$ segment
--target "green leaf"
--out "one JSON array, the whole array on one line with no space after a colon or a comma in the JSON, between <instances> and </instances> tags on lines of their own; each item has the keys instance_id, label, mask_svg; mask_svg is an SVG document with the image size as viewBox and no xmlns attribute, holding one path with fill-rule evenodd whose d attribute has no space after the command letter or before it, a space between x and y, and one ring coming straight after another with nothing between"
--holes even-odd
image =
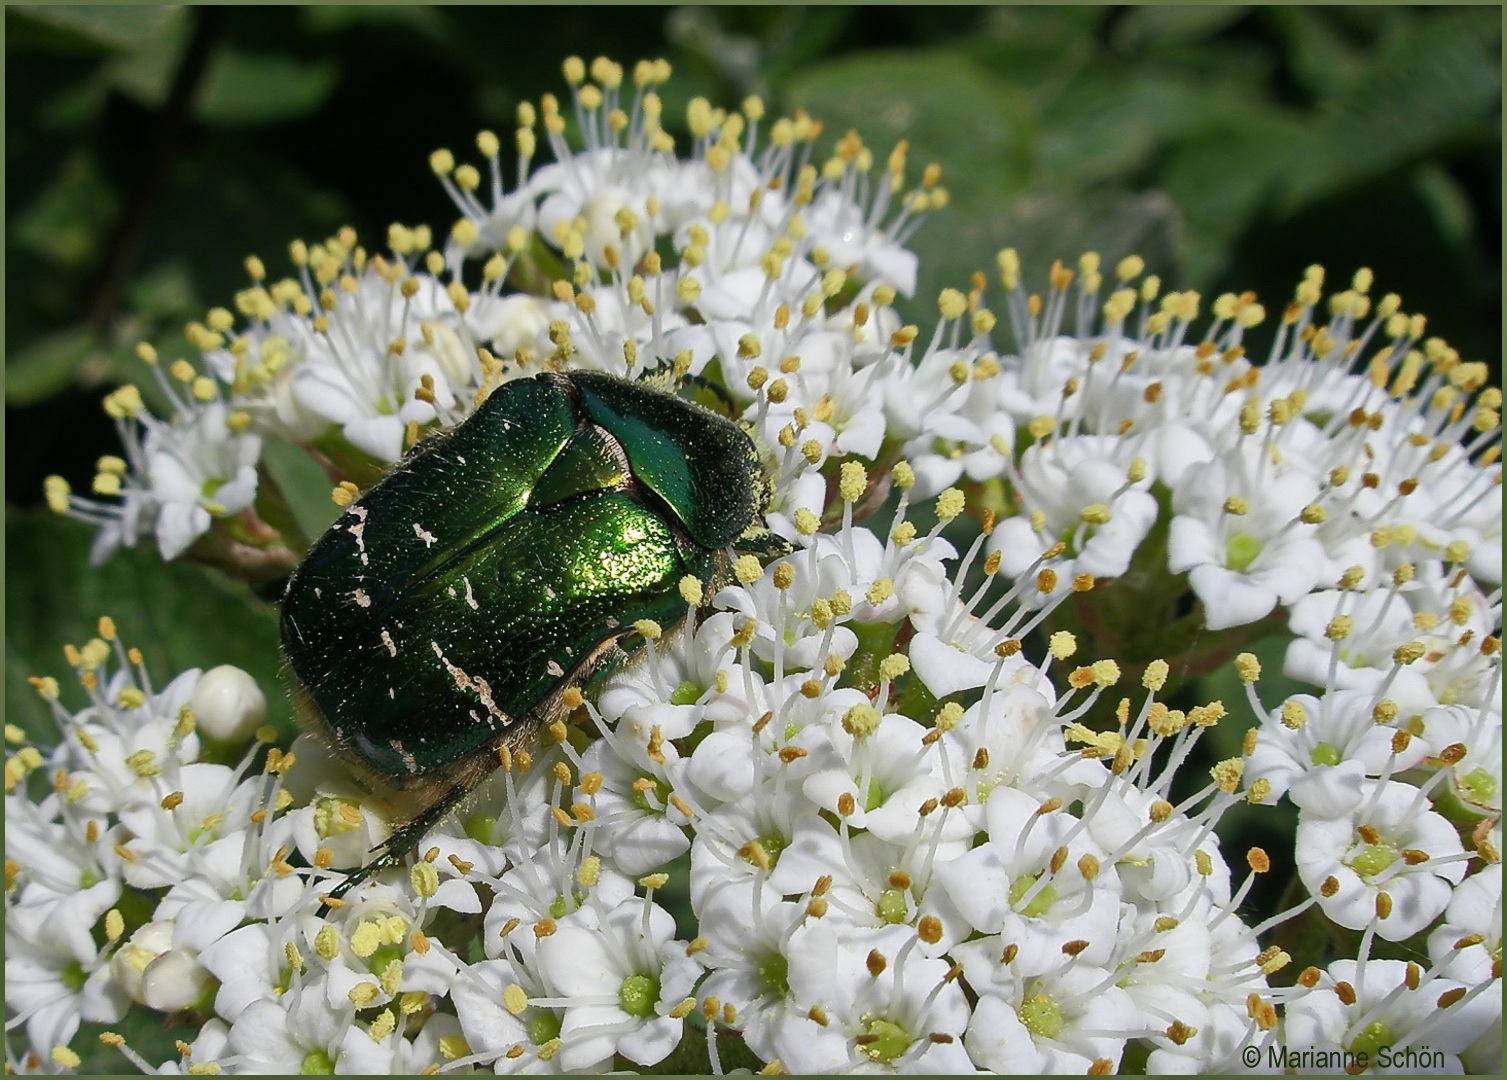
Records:
<instances>
[{"instance_id":1,"label":"green leaf","mask_svg":"<svg viewBox=\"0 0 1507 1080\"><path fill-rule=\"evenodd\" d=\"M166 33L183 18L183 8L175 5L144 6L88 5L38 5L16 7L11 9L34 21L72 33L92 43L109 49L126 50L137 48Z\"/></svg>"},{"instance_id":2,"label":"green leaf","mask_svg":"<svg viewBox=\"0 0 1507 1080\"><path fill-rule=\"evenodd\" d=\"M104 178L93 155L84 149L68 156L59 166L56 177L11 223L10 234L13 241L59 265L74 268L83 267L94 259L115 214L115 194Z\"/></svg>"},{"instance_id":3,"label":"green leaf","mask_svg":"<svg viewBox=\"0 0 1507 1080\"><path fill-rule=\"evenodd\" d=\"M1010 88L963 55L949 49L917 53L865 52L812 68L791 81L784 95L792 105L803 107L824 122L826 135L839 136L853 128L873 150L880 169L891 144L902 138L910 142L910 180L919 173L917 166L934 160L943 167L943 181L955 200L979 193L1018 190L1023 186L1033 140L1023 102Z\"/></svg>"},{"instance_id":4,"label":"green leaf","mask_svg":"<svg viewBox=\"0 0 1507 1080\"><path fill-rule=\"evenodd\" d=\"M185 317L197 312L201 305L188 264L180 259L159 264L141 272L130 281L127 288L128 307L135 316L144 318Z\"/></svg>"},{"instance_id":5,"label":"green leaf","mask_svg":"<svg viewBox=\"0 0 1507 1080\"><path fill-rule=\"evenodd\" d=\"M5 399L8 406L21 407L42 400L58 392L71 381L76 371L88 361L95 352L96 339L88 329L70 328L50 334L27 344L23 349L7 354L5 373Z\"/></svg>"},{"instance_id":6,"label":"green leaf","mask_svg":"<svg viewBox=\"0 0 1507 1080\"><path fill-rule=\"evenodd\" d=\"M270 473L304 535L311 540L323 534L341 512L331 498L333 484L325 472L308 453L278 438L269 438L264 441L262 460L264 466Z\"/></svg>"},{"instance_id":7,"label":"green leaf","mask_svg":"<svg viewBox=\"0 0 1507 1080\"><path fill-rule=\"evenodd\" d=\"M1287 213L1461 139L1500 135L1501 61L1501 12L1493 8L1464 8L1427 14L1394 32L1375 55L1367 72L1326 104L1309 140L1295 154L1281 208Z\"/></svg>"},{"instance_id":8,"label":"green leaf","mask_svg":"<svg viewBox=\"0 0 1507 1080\"><path fill-rule=\"evenodd\" d=\"M273 123L306 117L322 106L338 81L338 64L332 60L306 61L284 54L249 53L227 46L213 52L195 100L195 115L206 124L225 126ZM176 24L167 33L109 64L106 74L109 84L146 107L159 108L165 101L187 41L187 27Z\"/></svg>"},{"instance_id":9,"label":"green leaf","mask_svg":"<svg viewBox=\"0 0 1507 1080\"><path fill-rule=\"evenodd\" d=\"M1123 17L1114 27L1114 42L1117 47L1129 49L1198 42L1213 36L1244 17L1250 8L1243 5L1218 5L1180 4L1138 6L1127 9Z\"/></svg>"},{"instance_id":10,"label":"green leaf","mask_svg":"<svg viewBox=\"0 0 1507 1080\"><path fill-rule=\"evenodd\" d=\"M150 537L143 537L137 548L121 550L105 565L91 568L88 559L93 533L86 525L42 512L8 509L6 524L6 718L46 742L56 741L51 713L26 681L29 676L53 676L61 683L63 707L76 710L87 702L62 654L64 643L80 645L97 635L97 619L104 614L113 617L124 645L141 649L154 686L160 687L186 668L234 664L254 676L268 700L268 721L287 733L293 731L292 712L281 682L276 609L255 599L248 589L202 567L183 563L163 564Z\"/></svg>"},{"instance_id":11,"label":"green leaf","mask_svg":"<svg viewBox=\"0 0 1507 1080\"><path fill-rule=\"evenodd\" d=\"M1431 208L1440 233L1449 243L1463 247L1468 244L1476 229L1476 213L1471 201L1459 182L1438 161L1428 161L1419 165L1414 174L1414 181L1421 197Z\"/></svg>"},{"instance_id":12,"label":"green leaf","mask_svg":"<svg viewBox=\"0 0 1507 1080\"><path fill-rule=\"evenodd\" d=\"M1336 93L1359 78L1367 66L1366 50L1347 36L1330 14L1330 10L1293 5L1273 5L1261 9L1262 18L1283 36L1288 62L1295 78L1313 93L1328 96Z\"/></svg>"},{"instance_id":13,"label":"green leaf","mask_svg":"<svg viewBox=\"0 0 1507 1080\"><path fill-rule=\"evenodd\" d=\"M1153 112L1133 93L1130 79L1084 71L1049 102L1040 118L1039 150L1032 187L1057 192L1082 189L1098 181L1117 181L1141 168L1156 148L1157 131Z\"/></svg>"},{"instance_id":14,"label":"green leaf","mask_svg":"<svg viewBox=\"0 0 1507 1080\"><path fill-rule=\"evenodd\" d=\"M803 107L823 123L826 134L836 138L853 128L873 151L879 171L892 144L901 138L909 141L907 182L914 185L923 166L933 161L942 167L941 182L951 199L940 220L924 224L909 245L920 257L921 273L915 301L901 306L907 318L935 318L934 300L942 286L966 286L970 272L993 267L996 251L1008 239L999 227L1004 211L1025 188L1034 147L1034 134L1024 99L960 52L935 50L918 53L866 52L808 70L790 83L785 95L790 105Z\"/></svg>"},{"instance_id":15,"label":"green leaf","mask_svg":"<svg viewBox=\"0 0 1507 1080\"><path fill-rule=\"evenodd\" d=\"M204 123L225 125L269 123L297 119L312 114L323 104L338 80L338 65L332 60L308 61L281 54L253 54L225 48L213 57L197 102L197 115Z\"/></svg>"},{"instance_id":16,"label":"green leaf","mask_svg":"<svg viewBox=\"0 0 1507 1080\"><path fill-rule=\"evenodd\" d=\"M978 31L966 44L975 61L1024 92L1045 100L1072 82L1099 59L1101 48L1098 41L1109 11L1105 6L1071 5L999 5L981 12Z\"/></svg>"},{"instance_id":17,"label":"green leaf","mask_svg":"<svg viewBox=\"0 0 1507 1080\"><path fill-rule=\"evenodd\" d=\"M1187 226L1183 251L1189 283L1203 288L1226 268L1231 246L1248 227L1275 192L1303 137L1299 123L1276 111L1250 109L1240 122L1192 134L1176 143L1167 157L1163 175L1166 190L1185 215Z\"/></svg>"},{"instance_id":18,"label":"green leaf","mask_svg":"<svg viewBox=\"0 0 1507 1080\"><path fill-rule=\"evenodd\" d=\"M177 69L189 35L188 24L181 20L166 26L162 33L153 36L124 51L105 66L101 76L103 82L144 107L154 109L161 107L166 101L173 76Z\"/></svg>"},{"instance_id":19,"label":"green leaf","mask_svg":"<svg viewBox=\"0 0 1507 1080\"><path fill-rule=\"evenodd\" d=\"M1100 255L1106 279L1119 259L1132 254L1141 255L1151 271L1165 273L1175 266L1178 216L1174 205L1162 192L1109 192L1070 194L1034 192L994 209L971 224L991 238L991 247L1013 246L1021 257L1023 285L1030 292L1044 291L1051 263L1058 259L1075 269L1078 256L1092 250ZM956 224L942 221L937 230L956 237ZM992 251L980 266L989 270L995 265Z\"/></svg>"}]
</instances>

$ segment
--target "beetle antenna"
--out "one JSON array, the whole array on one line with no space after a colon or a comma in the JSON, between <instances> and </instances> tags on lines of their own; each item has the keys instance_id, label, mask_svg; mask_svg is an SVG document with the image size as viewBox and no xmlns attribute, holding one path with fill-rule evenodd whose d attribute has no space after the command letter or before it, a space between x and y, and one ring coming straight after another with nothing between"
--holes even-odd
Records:
<instances>
[{"instance_id":1,"label":"beetle antenna","mask_svg":"<svg viewBox=\"0 0 1507 1080\"><path fill-rule=\"evenodd\" d=\"M384 850L382 854L349 874L344 880L324 897L316 913L317 917L323 919L354 888L383 870L399 864L401 857L395 852Z\"/></svg>"}]
</instances>

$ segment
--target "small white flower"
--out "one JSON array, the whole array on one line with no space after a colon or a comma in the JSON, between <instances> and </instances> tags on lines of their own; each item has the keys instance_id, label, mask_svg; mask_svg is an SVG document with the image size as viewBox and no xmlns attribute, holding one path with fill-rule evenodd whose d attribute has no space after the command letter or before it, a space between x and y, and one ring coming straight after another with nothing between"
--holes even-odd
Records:
<instances>
[{"instance_id":1,"label":"small white flower","mask_svg":"<svg viewBox=\"0 0 1507 1080\"><path fill-rule=\"evenodd\" d=\"M1468 986L1473 986L1493 978L1493 965L1502 955L1502 874L1500 863L1482 868L1460 883L1452 894L1443 923L1431 932L1428 940L1429 954L1434 965L1450 977Z\"/></svg>"},{"instance_id":2,"label":"small white flower","mask_svg":"<svg viewBox=\"0 0 1507 1080\"><path fill-rule=\"evenodd\" d=\"M1190 469L1173 493L1174 512L1168 542L1168 566L1174 573L1188 573L1191 586L1205 606L1205 626L1214 631L1257 621L1271 612L1278 603L1290 604L1307 594L1317 582L1323 563L1322 547L1312 536L1312 527L1300 521L1299 514L1318 494L1313 480L1295 473L1261 476L1261 469L1238 452Z\"/></svg>"},{"instance_id":3,"label":"small white flower","mask_svg":"<svg viewBox=\"0 0 1507 1080\"><path fill-rule=\"evenodd\" d=\"M617 1052L639 1065L653 1065L668 1056L680 1041L683 1020L671 1014L691 990L701 969L685 950L685 943L674 939L674 919L661 908L646 901L622 905L606 913L593 928L574 920L562 922L554 933L540 940L538 947L540 970L545 973L564 1012L561 1022L561 1069L586 1069Z\"/></svg>"},{"instance_id":4,"label":"small white flower","mask_svg":"<svg viewBox=\"0 0 1507 1080\"><path fill-rule=\"evenodd\" d=\"M323 1073L367 1074L391 1072L392 1051L376 1043L355 1024L355 1007L348 1002L332 1009L322 977L298 978L281 997L250 1002L230 1027L227 1056L221 1061L236 1071L264 1075Z\"/></svg>"},{"instance_id":5,"label":"small white flower","mask_svg":"<svg viewBox=\"0 0 1507 1080\"><path fill-rule=\"evenodd\" d=\"M1421 717L1423 736L1436 756L1448 753L1451 786L1455 795L1475 812L1499 819L1502 811L1503 776L1502 723L1500 713L1486 709L1457 706L1445 706L1427 710Z\"/></svg>"},{"instance_id":6,"label":"small white flower","mask_svg":"<svg viewBox=\"0 0 1507 1080\"><path fill-rule=\"evenodd\" d=\"M1331 919L1353 930L1373 926L1385 940L1401 941L1426 928L1447 906L1453 888L1465 875L1464 853L1455 829L1431 808L1421 790L1396 781L1365 782L1359 805L1337 817L1322 817L1308 810L1300 812L1295 841L1295 856L1300 877ZM1385 916L1378 913L1377 896L1383 891L1391 898Z\"/></svg>"},{"instance_id":7,"label":"small white flower","mask_svg":"<svg viewBox=\"0 0 1507 1080\"><path fill-rule=\"evenodd\" d=\"M708 994L735 1007L747 1046L767 1061L779 1056L777 1048L790 1029L797 1028L811 1007L794 997L790 984L792 968L835 964L838 939L829 919L812 918L807 904L784 901L764 890L735 883L710 888L696 913L706 947L696 955L711 973L698 991L704 999Z\"/></svg>"},{"instance_id":8,"label":"small white flower","mask_svg":"<svg viewBox=\"0 0 1507 1080\"><path fill-rule=\"evenodd\" d=\"M488 960L462 967L448 993L455 1006L459 1027L473 1058L480 1062L494 1062L497 1073L533 1073L560 1072L560 1054L552 1051L560 1032L562 1011L529 1004L524 984L532 982L529 971L520 972L513 964L502 960ZM610 1067L611 1055L585 1066L583 1071L600 1072Z\"/></svg>"},{"instance_id":9,"label":"small white flower","mask_svg":"<svg viewBox=\"0 0 1507 1080\"><path fill-rule=\"evenodd\" d=\"M1063 1074L1084 1072L1098 1059L1118 1064L1127 1038L1144 1033L1144 1021L1127 991L1109 984L1104 970L1091 964L1075 964L1048 975L1020 978L1005 992L996 990L982 995L971 1019L965 1043L971 1057L981 1067L1002 1073ZM970 982L977 978L974 970L986 962L976 950L963 960Z\"/></svg>"},{"instance_id":10,"label":"small white flower","mask_svg":"<svg viewBox=\"0 0 1507 1080\"><path fill-rule=\"evenodd\" d=\"M209 529L212 519L232 515L252 505L257 489L256 461L260 458L262 439L251 432L233 432L227 424L228 408L215 401L194 412L184 424L154 425L148 433L144 449L148 464L148 476L157 505L156 532L163 559L173 560Z\"/></svg>"},{"instance_id":11,"label":"small white flower","mask_svg":"<svg viewBox=\"0 0 1507 1080\"><path fill-rule=\"evenodd\" d=\"M1409 769L1427 757L1432 740L1402 736L1399 754L1399 728L1382 722L1376 714L1374 694L1342 689L1322 696L1296 695L1271 712L1257 729L1255 749L1247 756L1246 782L1264 778L1270 785L1270 797L1277 798L1291 790L1292 801L1300 807L1332 818L1351 812L1362 798L1361 779Z\"/></svg>"},{"instance_id":12,"label":"small white flower","mask_svg":"<svg viewBox=\"0 0 1507 1080\"><path fill-rule=\"evenodd\" d=\"M1285 1042L1290 1047L1321 1047L1366 1054L1373 1067L1379 1066L1383 1050L1400 1060L1407 1050L1443 1052L1445 1071L1460 1071L1458 1056L1484 1031L1490 1011L1501 1007L1492 994L1478 995L1445 1008L1438 1000L1451 989L1462 989L1452 979L1432 977L1422 981L1408 971L1413 965L1399 960L1369 959L1363 964L1346 958L1331 963L1313 992L1291 1002L1286 1009ZM1348 989L1343 995L1334 991L1342 985Z\"/></svg>"},{"instance_id":13,"label":"small white flower","mask_svg":"<svg viewBox=\"0 0 1507 1080\"><path fill-rule=\"evenodd\" d=\"M1021 491L1023 513L998 523L988 548L1001 554L1001 570L1012 577L1028 572L1038 555L1060 539L1069 547L1063 558L1050 564L1065 584L1081 573L1112 579L1125 573L1135 552L1158 517L1158 507L1145 479L1133 483L1127 477L1130 447L1122 441L1098 436L1083 436L1034 445L1021 455L1016 482ZM1043 532L1036 533L1030 516L1039 511L1045 518Z\"/></svg>"},{"instance_id":14,"label":"small white flower","mask_svg":"<svg viewBox=\"0 0 1507 1080\"><path fill-rule=\"evenodd\" d=\"M1073 963L1103 963L1109 960L1119 916L1120 886L1111 864L1087 878L1082 873L1086 858L1096 869L1106 853L1073 816L1060 812L1041 816L1039 799L1009 787L997 787L990 793L986 806L988 841L937 868L938 880L959 911L980 934L1000 935L998 941L1019 947L1010 969L1014 977L1040 974ZM1071 939L1089 942L1088 951L1070 958L1062 952L1060 944ZM1066 845L1068 854L1061 872L1051 870L1056 851ZM988 984L973 983L981 991Z\"/></svg>"},{"instance_id":15,"label":"small white flower","mask_svg":"<svg viewBox=\"0 0 1507 1080\"><path fill-rule=\"evenodd\" d=\"M7 1028L24 1023L31 1046L47 1050L70 1042L82 1021L113 1023L123 1016L129 999L91 935L94 925L121 897L120 883L112 878L59 899L35 904L7 904L5 924L5 971Z\"/></svg>"},{"instance_id":16,"label":"small white flower","mask_svg":"<svg viewBox=\"0 0 1507 1080\"><path fill-rule=\"evenodd\" d=\"M602 786L593 798L595 820L594 847L603 855L610 858L628 877L646 874L673 861L691 847L684 828L688 818L668 800L673 791L667 770L674 762L656 763L646 754L639 760L627 761L612 749L613 744L604 739L591 744L582 760L583 770L602 774Z\"/></svg>"},{"instance_id":17,"label":"small white flower","mask_svg":"<svg viewBox=\"0 0 1507 1080\"><path fill-rule=\"evenodd\" d=\"M794 1072L926 1073L941 1074L972 1071L972 1065L963 1049L962 1036L970 1011L958 982L949 978L947 961L924 957L916 947L919 940L909 927L890 927L856 934L841 943L834 961L820 967L808 962L790 966L790 986L798 1000L822 1003L826 1024L821 1026L807 1018L782 1026L775 1040L778 1056Z\"/></svg>"}]
</instances>

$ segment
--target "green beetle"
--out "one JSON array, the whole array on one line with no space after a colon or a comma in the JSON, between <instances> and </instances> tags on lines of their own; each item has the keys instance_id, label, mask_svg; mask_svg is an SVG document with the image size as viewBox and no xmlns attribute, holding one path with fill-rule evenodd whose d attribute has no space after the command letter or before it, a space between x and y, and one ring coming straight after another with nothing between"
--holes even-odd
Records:
<instances>
[{"instance_id":1,"label":"green beetle","mask_svg":"<svg viewBox=\"0 0 1507 1080\"><path fill-rule=\"evenodd\" d=\"M632 654L638 619L676 626L688 611L679 583L692 574L711 592L730 578L730 548L776 556L790 547L762 523L774 486L749 435L737 423L665 391L602 373L574 372L514 380L494 391L462 425L423 444L345 510L291 577L281 606L282 644L306 714L328 741L369 776L401 791L411 808L378 855L329 894L335 899L379 869L397 864L438 820L497 766L499 747L517 748L563 711L562 694Z\"/></svg>"}]
</instances>

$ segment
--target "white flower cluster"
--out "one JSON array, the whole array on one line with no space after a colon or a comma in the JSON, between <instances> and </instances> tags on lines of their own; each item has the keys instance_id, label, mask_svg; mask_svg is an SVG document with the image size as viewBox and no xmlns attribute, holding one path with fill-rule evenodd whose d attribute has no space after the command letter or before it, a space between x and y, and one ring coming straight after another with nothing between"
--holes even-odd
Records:
<instances>
[{"instance_id":1,"label":"white flower cluster","mask_svg":"<svg viewBox=\"0 0 1507 1080\"><path fill-rule=\"evenodd\" d=\"M298 442L347 485L367 484L427 432L456 423L503 380L577 366L628 374L665 364L723 385L764 450L778 489L768 520L797 550L768 568L746 555L713 601L674 636L644 624L645 656L547 732L547 748L502 770L422 843L407 878L382 874L321 917L321 899L388 834L386 808L311 740L225 766L199 760L210 715L222 744L242 746L260 720L255 697L227 672L187 673L156 695L105 630L73 659L92 704L75 715L55 706L64 742L16 750L7 766L7 1005L32 1048L7 1059L19 1072L78 1063L68 1044L81 1020L115 1023L130 1003L208 1018L177 1068L252 1072L591 1071L658 1064L695 1037L713 1069L777 1064L787 1071L1193 1072L1249 1068L1241 1051L1321 1044L1352 1053L1427 1049L1476 1072L1501 1068L1501 619L1500 392L1389 295L1372 304L1367 271L1324 301L1322 271L1312 267L1282 315L1265 364L1246 357L1243 337L1267 315L1252 295L1220 297L1196 341L1197 294L1163 293L1134 256L1117 264L1108 291L1093 254L1029 295L1013 251L998 260L1013 351L997 347L984 277L942 294L933 331L903 324L894 303L916 287L908 233L947 198L931 168L907 191L903 145L881 171L854 134L818 165L813 119L765 121L756 98L732 114L692 101L690 154L679 158L660 118L665 65L567 61L572 101L519 109L517 187L506 190L497 136L478 137L486 173L439 150L430 161L462 215L438 248L427 229L393 226L386 255L367 254L351 232L291 251L298 277L272 283L254 258L251 288L189 330L199 364L142 352L179 408L169 423L149 417L132 387L111 397L129 456L102 460L92 500L49 481L53 507L100 524L97 558L152 531L167 558L227 528L225 544L269 545L254 506L261 437ZM1249 701L1171 707L1168 661L1139 661L1126 679L1111 658L1070 667L1080 643L1055 620L1080 611L1138 656L1230 655L1260 630L1290 636L1284 671L1316 692L1263 704L1253 655L1236 661ZM1287 799L1299 812L1290 857L1307 896L1256 926L1240 913L1269 856L1252 848L1232 874L1215 829L1231 807ZM1360 940L1313 966L1267 937L1284 922L1319 920ZM1205 731L1240 719L1256 710L1243 750L1194 781L1188 763ZM941 535L970 503L991 508L965 552ZM687 872L692 926L656 901ZM1373 958L1375 941L1410 943L1428 963ZM123 889L150 898L150 917L126 920ZM899 507L881 530L856 522L888 499ZM529 173L541 123L555 161ZM27 778L44 767L52 790L34 799Z\"/></svg>"}]
</instances>

